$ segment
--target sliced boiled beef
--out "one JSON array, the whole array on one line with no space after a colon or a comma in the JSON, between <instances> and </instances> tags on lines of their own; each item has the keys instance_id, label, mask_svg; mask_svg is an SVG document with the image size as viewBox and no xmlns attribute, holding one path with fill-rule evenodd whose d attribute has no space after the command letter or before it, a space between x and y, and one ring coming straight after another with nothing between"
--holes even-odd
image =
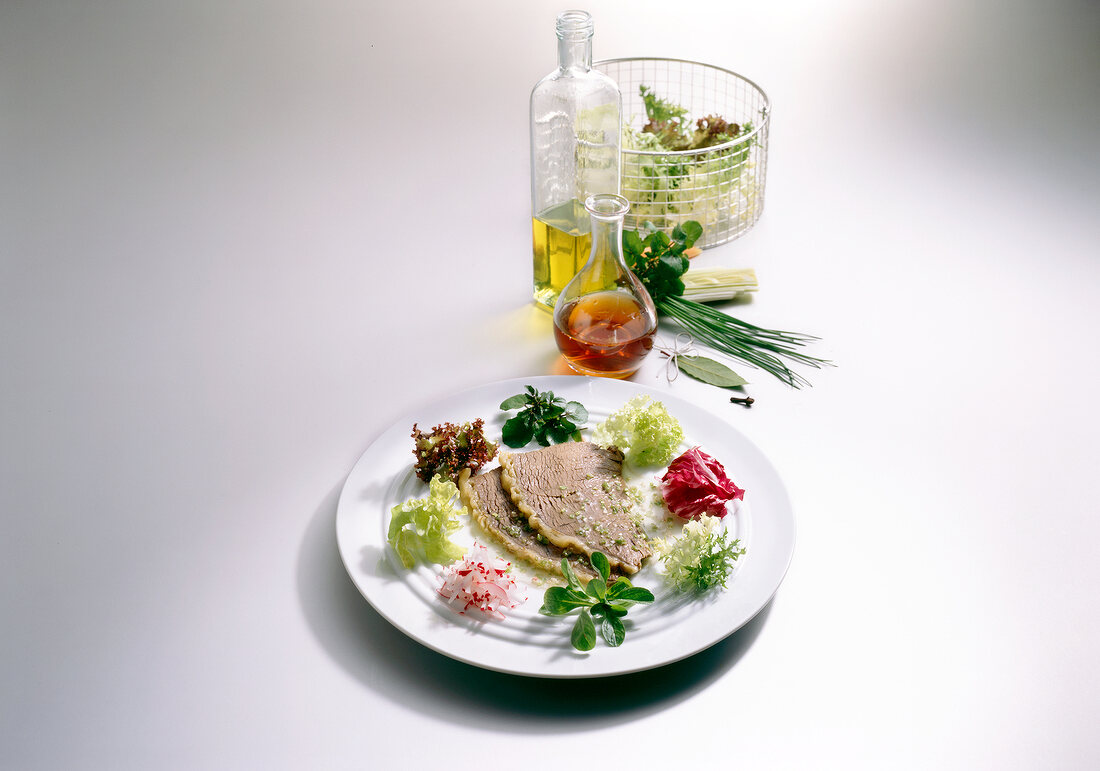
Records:
<instances>
[{"instance_id":1,"label":"sliced boiled beef","mask_svg":"<svg viewBox=\"0 0 1100 771\"><path fill-rule=\"evenodd\" d=\"M501 483L502 469L498 467L480 475L472 476L468 469L462 472L459 479L459 485L463 501L479 525L502 545L509 552L545 570L561 574L561 558L566 556L574 573L584 582L597 576L584 554L575 552L567 555L562 548L551 543L530 525L527 518L515 505Z\"/></svg>"},{"instance_id":2,"label":"sliced boiled beef","mask_svg":"<svg viewBox=\"0 0 1100 771\"><path fill-rule=\"evenodd\" d=\"M634 503L622 475L622 453L614 448L605 449L588 442L568 442L525 453L500 453L502 485L531 527L556 546L590 555L596 551L604 552L612 567L629 574L635 573L653 550L634 513Z\"/></svg>"}]
</instances>

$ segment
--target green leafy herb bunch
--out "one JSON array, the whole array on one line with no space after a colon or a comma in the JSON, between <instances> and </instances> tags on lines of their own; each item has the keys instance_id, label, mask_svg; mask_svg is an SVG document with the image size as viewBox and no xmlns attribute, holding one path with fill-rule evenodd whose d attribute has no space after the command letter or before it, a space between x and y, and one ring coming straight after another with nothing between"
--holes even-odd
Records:
<instances>
[{"instance_id":1,"label":"green leafy herb bunch","mask_svg":"<svg viewBox=\"0 0 1100 771\"><path fill-rule=\"evenodd\" d=\"M580 432L588 418L588 412L581 403L574 401L567 402L550 391L541 392L529 384L523 393L512 396L502 402L499 408L504 411L520 410L517 414L505 422L502 428L502 439L507 446L514 448L525 447L533 438L543 447L552 443L563 443L571 439L580 440Z\"/></svg>"}]
</instances>

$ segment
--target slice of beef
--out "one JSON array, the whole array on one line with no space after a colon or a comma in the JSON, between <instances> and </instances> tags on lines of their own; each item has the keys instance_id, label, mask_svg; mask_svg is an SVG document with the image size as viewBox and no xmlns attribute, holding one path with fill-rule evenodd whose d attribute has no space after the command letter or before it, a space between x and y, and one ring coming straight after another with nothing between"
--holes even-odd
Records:
<instances>
[{"instance_id":1,"label":"slice of beef","mask_svg":"<svg viewBox=\"0 0 1100 771\"><path fill-rule=\"evenodd\" d=\"M590 555L596 551L604 552L612 567L629 574L636 573L644 559L653 554L647 537L633 515L633 502L622 476L622 453L614 448L606 449L588 442L568 442L530 452L501 454L502 484L532 527L556 546Z\"/></svg>"},{"instance_id":2,"label":"slice of beef","mask_svg":"<svg viewBox=\"0 0 1100 771\"><path fill-rule=\"evenodd\" d=\"M460 474L459 483L462 499L476 521L509 552L543 569L561 574L561 557L566 556L574 572L584 583L597 575L583 554L573 553L565 555L562 548L551 543L531 527L526 516L521 513L501 484L501 471L499 467L473 477L467 469Z\"/></svg>"}]
</instances>

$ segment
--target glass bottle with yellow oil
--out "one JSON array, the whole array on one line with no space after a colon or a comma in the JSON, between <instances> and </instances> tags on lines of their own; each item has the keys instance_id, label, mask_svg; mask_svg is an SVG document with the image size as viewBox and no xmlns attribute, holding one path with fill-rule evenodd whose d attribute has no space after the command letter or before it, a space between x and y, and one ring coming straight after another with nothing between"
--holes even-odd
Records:
<instances>
[{"instance_id":1,"label":"glass bottle with yellow oil","mask_svg":"<svg viewBox=\"0 0 1100 771\"><path fill-rule=\"evenodd\" d=\"M613 80L592 68L592 40L594 27L591 15L583 11L564 11L557 18L558 68L535 85L530 102L534 301L551 310L560 292L587 260L591 247L589 216L583 201L593 194L618 194L620 182L621 93Z\"/></svg>"}]
</instances>

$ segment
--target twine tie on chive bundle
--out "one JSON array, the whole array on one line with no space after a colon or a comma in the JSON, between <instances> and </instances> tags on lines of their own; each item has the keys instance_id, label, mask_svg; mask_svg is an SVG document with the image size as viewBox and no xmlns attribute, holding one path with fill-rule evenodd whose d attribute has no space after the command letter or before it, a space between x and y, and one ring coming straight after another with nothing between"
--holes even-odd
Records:
<instances>
[{"instance_id":1,"label":"twine tie on chive bundle","mask_svg":"<svg viewBox=\"0 0 1100 771\"><path fill-rule=\"evenodd\" d=\"M682 332L676 336L671 346L662 343L654 347L667 359L664 370L667 382L671 383L680 375L678 360L680 356L696 356L697 352L694 346L694 340L690 334Z\"/></svg>"}]
</instances>

